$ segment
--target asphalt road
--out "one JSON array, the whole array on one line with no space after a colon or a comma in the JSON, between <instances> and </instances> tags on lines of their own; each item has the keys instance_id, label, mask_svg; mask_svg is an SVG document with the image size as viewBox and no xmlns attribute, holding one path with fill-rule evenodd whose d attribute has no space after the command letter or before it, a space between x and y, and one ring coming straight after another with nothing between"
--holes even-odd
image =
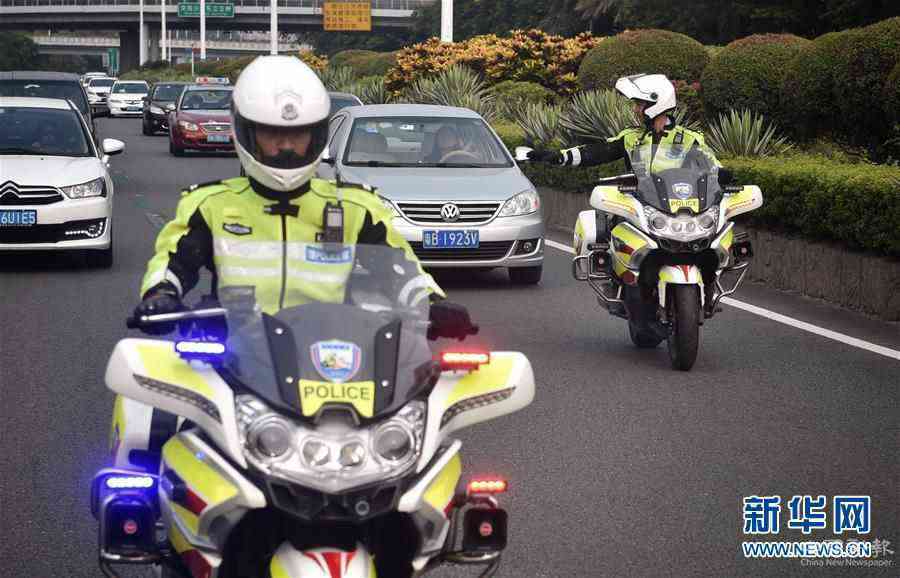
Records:
<instances>
[{"instance_id":1,"label":"asphalt road","mask_svg":"<svg viewBox=\"0 0 900 578\"><path fill-rule=\"evenodd\" d=\"M495 349L524 351L535 366L537 393L534 403L522 412L470 429L463 436L468 474L495 472L508 476L512 489L504 501L511 514L511 540L501 577L833 575L898 575L897 563L886 569L809 567L796 560L745 560L742 554L742 497L752 495L872 495L872 539L890 540L892 551L900 545L898 480L900 362L730 307L703 327L700 359L690 374L671 371L665 350L639 351L631 346L623 323L598 310L588 288L571 280L568 254L548 248L544 282L536 288L512 288L503 272L438 275L452 298L466 304L483 329L477 341ZM234 156L170 157L166 137L143 137L138 120L100 120L105 135L126 140L126 152L112 161L115 178L115 266L109 271L84 269L77 260L60 255L0 256L0 522L0 576L49 578L100 576L95 560L96 525L88 509L89 480L104 461L113 396L103 387L103 372L114 343L126 335L123 320L136 302L140 279L160 223L172 215L182 186L236 175L239 163ZM800 298L750 285L736 297L786 315L900 350L900 329ZM798 531L782 531L779 540L832 539L830 528L804 539ZM437 576L463 576L476 574L442 569Z\"/></svg>"}]
</instances>

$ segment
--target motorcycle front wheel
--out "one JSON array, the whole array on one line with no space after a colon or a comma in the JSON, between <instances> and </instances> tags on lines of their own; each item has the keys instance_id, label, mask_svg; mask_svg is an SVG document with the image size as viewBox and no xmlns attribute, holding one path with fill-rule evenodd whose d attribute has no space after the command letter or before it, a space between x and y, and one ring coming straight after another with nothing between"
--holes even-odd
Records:
<instances>
[{"instance_id":1,"label":"motorcycle front wheel","mask_svg":"<svg viewBox=\"0 0 900 578\"><path fill-rule=\"evenodd\" d=\"M689 371L696 361L699 345L700 315L701 315L699 287L695 285L670 285L667 290L669 291L669 321L672 326L667 342L672 368L683 371Z\"/></svg>"}]
</instances>

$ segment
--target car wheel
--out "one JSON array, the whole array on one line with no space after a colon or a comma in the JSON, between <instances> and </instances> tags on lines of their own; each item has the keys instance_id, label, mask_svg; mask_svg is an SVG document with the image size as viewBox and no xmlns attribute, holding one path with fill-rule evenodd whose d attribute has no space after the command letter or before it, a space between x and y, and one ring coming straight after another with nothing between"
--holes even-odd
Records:
<instances>
[{"instance_id":1,"label":"car wheel","mask_svg":"<svg viewBox=\"0 0 900 578\"><path fill-rule=\"evenodd\" d=\"M179 157L184 156L184 149L181 148L176 146L171 140L170 142L169 149L171 154L174 156Z\"/></svg>"},{"instance_id":2,"label":"car wheel","mask_svg":"<svg viewBox=\"0 0 900 578\"><path fill-rule=\"evenodd\" d=\"M509 278L512 283L518 285L534 285L540 282L542 275L542 265L534 267L517 267L508 269Z\"/></svg>"},{"instance_id":3,"label":"car wheel","mask_svg":"<svg viewBox=\"0 0 900 578\"><path fill-rule=\"evenodd\" d=\"M143 135L148 136L152 136L154 133L154 128L152 122L148 122L148 121L145 117L142 122L142 131Z\"/></svg>"},{"instance_id":4,"label":"car wheel","mask_svg":"<svg viewBox=\"0 0 900 578\"><path fill-rule=\"evenodd\" d=\"M113 245L111 241L109 248L100 250L87 250L85 254L85 259L88 267L95 268L107 269L111 267L113 263Z\"/></svg>"}]
</instances>

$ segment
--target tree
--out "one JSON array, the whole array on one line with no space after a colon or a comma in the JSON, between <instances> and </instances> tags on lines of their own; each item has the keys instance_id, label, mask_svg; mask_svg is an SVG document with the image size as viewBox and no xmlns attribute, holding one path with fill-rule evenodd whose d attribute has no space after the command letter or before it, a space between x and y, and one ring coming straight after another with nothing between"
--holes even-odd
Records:
<instances>
[{"instance_id":1,"label":"tree","mask_svg":"<svg viewBox=\"0 0 900 578\"><path fill-rule=\"evenodd\" d=\"M0 33L0 71L5 70L12 70L33 68L37 65L39 57L37 45L25 34L16 32Z\"/></svg>"}]
</instances>

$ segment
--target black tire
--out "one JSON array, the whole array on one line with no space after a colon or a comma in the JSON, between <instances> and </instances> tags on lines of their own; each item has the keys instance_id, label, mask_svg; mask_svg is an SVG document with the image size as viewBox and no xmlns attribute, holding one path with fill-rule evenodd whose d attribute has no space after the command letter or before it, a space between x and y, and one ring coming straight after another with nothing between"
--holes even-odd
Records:
<instances>
[{"instance_id":1,"label":"black tire","mask_svg":"<svg viewBox=\"0 0 900 578\"><path fill-rule=\"evenodd\" d=\"M142 122L142 134L146 136L153 136L154 132L152 124L148 122L145 117Z\"/></svg>"},{"instance_id":2,"label":"black tire","mask_svg":"<svg viewBox=\"0 0 900 578\"><path fill-rule=\"evenodd\" d=\"M175 146L173 142L170 140L169 148L170 152L173 156L179 157L184 156L184 149Z\"/></svg>"},{"instance_id":3,"label":"black tire","mask_svg":"<svg viewBox=\"0 0 900 578\"><path fill-rule=\"evenodd\" d=\"M539 283L542 277L542 265L534 267L519 267L509 268L508 271L509 277L511 282L516 285L534 285Z\"/></svg>"},{"instance_id":4,"label":"black tire","mask_svg":"<svg viewBox=\"0 0 900 578\"><path fill-rule=\"evenodd\" d=\"M668 349L673 369L684 371L689 371L695 363L699 347L699 336L701 316L699 287L695 285L671 285L666 289L669 293L669 302L670 322L673 326L668 338Z\"/></svg>"},{"instance_id":5,"label":"black tire","mask_svg":"<svg viewBox=\"0 0 900 578\"><path fill-rule=\"evenodd\" d=\"M658 335L651 329L642 326L633 320L628 320L629 335L634 345L639 348L646 349L651 349L656 348L662 342L664 338Z\"/></svg>"},{"instance_id":6,"label":"black tire","mask_svg":"<svg viewBox=\"0 0 900 578\"><path fill-rule=\"evenodd\" d=\"M114 259L113 246L111 242L109 249L97 250L87 250L85 253L85 260L88 267L93 268L108 269L112 267Z\"/></svg>"}]
</instances>

